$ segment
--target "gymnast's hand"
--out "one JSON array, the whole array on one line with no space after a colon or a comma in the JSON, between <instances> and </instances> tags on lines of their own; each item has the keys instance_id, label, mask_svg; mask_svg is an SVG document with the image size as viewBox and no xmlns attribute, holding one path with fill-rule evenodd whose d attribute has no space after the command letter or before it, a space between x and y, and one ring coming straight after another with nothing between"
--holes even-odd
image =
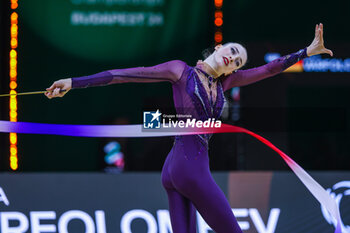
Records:
<instances>
[{"instance_id":1,"label":"gymnast's hand","mask_svg":"<svg viewBox=\"0 0 350 233\"><path fill-rule=\"evenodd\" d=\"M307 55L309 56L321 54L325 53L331 55L329 56L333 56L333 52L330 50L325 48L324 44L323 35L323 25L321 22L320 24L316 24L315 31L315 37L311 44L307 48Z\"/></svg>"},{"instance_id":2,"label":"gymnast's hand","mask_svg":"<svg viewBox=\"0 0 350 233\"><path fill-rule=\"evenodd\" d=\"M54 82L50 87L45 90L47 91L45 94L49 99L57 97L63 97L72 87L72 80L69 78L65 79L61 79L59 80ZM61 90L66 90L62 92Z\"/></svg>"}]
</instances>

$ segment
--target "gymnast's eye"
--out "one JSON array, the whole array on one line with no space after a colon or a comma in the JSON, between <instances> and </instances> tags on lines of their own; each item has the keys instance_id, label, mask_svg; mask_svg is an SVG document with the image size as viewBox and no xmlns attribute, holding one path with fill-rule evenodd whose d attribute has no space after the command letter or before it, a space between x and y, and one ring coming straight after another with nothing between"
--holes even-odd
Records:
<instances>
[{"instance_id":1,"label":"gymnast's eye","mask_svg":"<svg viewBox=\"0 0 350 233\"><path fill-rule=\"evenodd\" d=\"M237 58L235 61L236 66L239 67L242 63L242 59L241 58Z\"/></svg>"},{"instance_id":2,"label":"gymnast's eye","mask_svg":"<svg viewBox=\"0 0 350 233\"><path fill-rule=\"evenodd\" d=\"M236 53L236 52L233 47L231 47L231 51L234 56Z\"/></svg>"}]
</instances>

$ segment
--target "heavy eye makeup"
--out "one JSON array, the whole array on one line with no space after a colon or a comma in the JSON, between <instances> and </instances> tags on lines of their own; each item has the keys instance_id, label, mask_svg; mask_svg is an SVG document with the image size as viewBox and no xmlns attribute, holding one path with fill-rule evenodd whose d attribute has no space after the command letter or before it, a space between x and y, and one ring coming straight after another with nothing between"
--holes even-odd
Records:
<instances>
[{"instance_id":1,"label":"heavy eye makeup","mask_svg":"<svg viewBox=\"0 0 350 233\"><path fill-rule=\"evenodd\" d=\"M233 55L238 54L238 52L237 48L233 47L231 47L231 51Z\"/></svg>"},{"instance_id":2,"label":"heavy eye makeup","mask_svg":"<svg viewBox=\"0 0 350 233\"><path fill-rule=\"evenodd\" d=\"M239 52L237 48L235 47L231 47L231 51L232 55L240 54L239 53ZM239 67L242 62L242 59L240 58L238 58L234 61L236 66Z\"/></svg>"},{"instance_id":3,"label":"heavy eye makeup","mask_svg":"<svg viewBox=\"0 0 350 233\"><path fill-rule=\"evenodd\" d=\"M231 51L233 55L238 54L239 54L239 52L237 48L235 47L231 47Z\"/></svg>"},{"instance_id":4,"label":"heavy eye makeup","mask_svg":"<svg viewBox=\"0 0 350 233\"><path fill-rule=\"evenodd\" d=\"M239 58L235 60L235 64L238 68L240 65L241 63L242 65L242 60L243 59Z\"/></svg>"}]
</instances>

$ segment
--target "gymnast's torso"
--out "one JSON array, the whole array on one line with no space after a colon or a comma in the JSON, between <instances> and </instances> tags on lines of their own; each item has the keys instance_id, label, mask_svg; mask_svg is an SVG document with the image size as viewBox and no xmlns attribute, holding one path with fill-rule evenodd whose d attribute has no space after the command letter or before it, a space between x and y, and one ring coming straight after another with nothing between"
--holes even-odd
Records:
<instances>
[{"instance_id":1,"label":"gymnast's torso","mask_svg":"<svg viewBox=\"0 0 350 233\"><path fill-rule=\"evenodd\" d=\"M208 148L209 140L211 135L207 134L203 135L190 135L176 136L174 142L173 146L167 157L162 170L162 182L165 187L180 190L184 192L190 192L191 185L187 185L191 180L190 178L197 180L202 174L206 174L210 171L209 167ZM221 115L225 101L224 93L221 80L217 80L215 85L212 91L212 95L216 96L215 100L210 102L210 93L206 90L205 85L202 81L207 81L198 75L201 72L192 67L185 64L183 70L177 81L172 84L174 105L176 109L176 114L189 116L189 118L204 121L208 119L218 119Z\"/></svg>"}]
</instances>

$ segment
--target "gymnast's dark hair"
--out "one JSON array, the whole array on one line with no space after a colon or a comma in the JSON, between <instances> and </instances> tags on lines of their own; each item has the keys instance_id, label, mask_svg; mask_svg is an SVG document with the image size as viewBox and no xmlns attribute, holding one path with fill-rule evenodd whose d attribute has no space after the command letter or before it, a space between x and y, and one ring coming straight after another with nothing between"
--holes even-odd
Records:
<instances>
[{"instance_id":1,"label":"gymnast's dark hair","mask_svg":"<svg viewBox=\"0 0 350 233\"><path fill-rule=\"evenodd\" d=\"M202 51L202 55L204 59L204 60L210 56L215 50L215 45L210 46L212 47L206 48L206 49Z\"/></svg>"}]
</instances>

